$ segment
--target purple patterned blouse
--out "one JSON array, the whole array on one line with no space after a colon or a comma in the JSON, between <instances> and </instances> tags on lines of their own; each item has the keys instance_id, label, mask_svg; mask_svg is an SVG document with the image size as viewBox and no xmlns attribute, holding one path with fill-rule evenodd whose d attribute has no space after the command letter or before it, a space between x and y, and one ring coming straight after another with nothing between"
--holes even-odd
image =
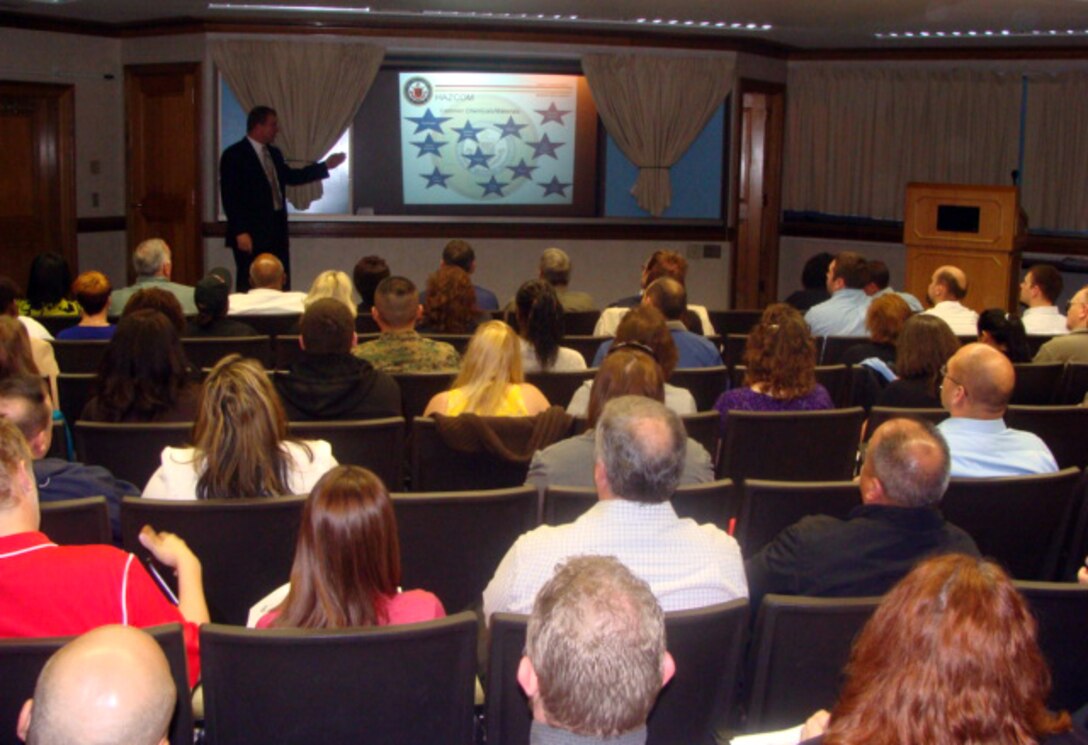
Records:
<instances>
[{"instance_id":1,"label":"purple patterned blouse","mask_svg":"<svg viewBox=\"0 0 1088 745\"><path fill-rule=\"evenodd\" d=\"M806 395L791 399L778 399L755 391L748 387L740 387L724 392L718 399L714 407L721 415L720 430L724 436L727 425L728 412L732 410L751 411L796 411L833 409L834 404L826 388L817 383L815 388Z\"/></svg>"}]
</instances>

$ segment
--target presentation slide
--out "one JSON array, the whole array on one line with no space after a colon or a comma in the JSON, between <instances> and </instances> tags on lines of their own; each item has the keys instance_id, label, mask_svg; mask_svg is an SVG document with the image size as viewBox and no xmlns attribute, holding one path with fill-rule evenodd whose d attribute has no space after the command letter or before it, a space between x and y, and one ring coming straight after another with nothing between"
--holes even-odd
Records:
<instances>
[{"instance_id":1,"label":"presentation slide","mask_svg":"<svg viewBox=\"0 0 1088 745\"><path fill-rule=\"evenodd\" d=\"M578 75L433 72L404 72L399 74L400 105L399 113L403 195L404 205L570 205L574 200Z\"/></svg>"}]
</instances>

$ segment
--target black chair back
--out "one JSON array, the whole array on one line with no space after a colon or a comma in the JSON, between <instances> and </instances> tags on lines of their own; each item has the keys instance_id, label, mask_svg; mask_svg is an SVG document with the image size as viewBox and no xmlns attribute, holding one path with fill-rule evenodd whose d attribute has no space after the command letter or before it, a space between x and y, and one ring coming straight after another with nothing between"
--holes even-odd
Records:
<instances>
[{"instance_id":1,"label":"black chair back","mask_svg":"<svg viewBox=\"0 0 1088 745\"><path fill-rule=\"evenodd\" d=\"M830 710L838 697L842 671L848 659L854 639L879 604L881 598L810 598L769 594L764 597L758 612L748 666L748 682L747 729L753 732L781 729L804 721L814 712L822 708Z\"/></svg>"},{"instance_id":2,"label":"black chair back","mask_svg":"<svg viewBox=\"0 0 1088 745\"><path fill-rule=\"evenodd\" d=\"M675 676L660 693L648 721L648 745L680 744L713 745L715 728L733 708L737 680L741 672L747 632L748 604L746 598L691 610L666 613L665 621L668 649L682 674ZM515 678L525 642L528 616L498 612L492 616L488 669L487 730L489 745L521 744L528 741L531 718L526 699Z\"/></svg>"},{"instance_id":3,"label":"black chair back","mask_svg":"<svg viewBox=\"0 0 1088 745\"><path fill-rule=\"evenodd\" d=\"M303 355L299 342L300 337L296 335L279 335L272 340L272 364L274 370L289 370L292 364L301 359Z\"/></svg>"},{"instance_id":4,"label":"black chair back","mask_svg":"<svg viewBox=\"0 0 1088 745\"><path fill-rule=\"evenodd\" d=\"M681 417L686 432L689 438L701 444L713 459L718 451L720 423L720 413L713 409Z\"/></svg>"},{"instance_id":5,"label":"black chair back","mask_svg":"<svg viewBox=\"0 0 1088 745\"><path fill-rule=\"evenodd\" d=\"M679 368L673 371L668 382L672 385L686 389L691 392L695 400L698 412L711 411L717 399L729 386L729 369L723 365L714 367L698 368Z\"/></svg>"},{"instance_id":6,"label":"black chair back","mask_svg":"<svg viewBox=\"0 0 1088 745\"><path fill-rule=\"evenodd\" d=\"M51 540L60 545L111 544L113 539L110 525L106 500L102 495L78 499L40 502L41 529Z\"/></svg>"},{"instance_id":7,"label":"black chair back","mask_svg":"<svg viewBox=\"0 0 1088 745\"><path fill-rule=\"evenodd\" d=\"M105 340L55 340L51 342L58 367L62 373L96 373L102 357L109 342Z\"/></svg>"},{"instance_id":8,"label":"black chair back","mask_svg":"<svg viewBox=\"0 0 1088 745\"><path fill-rule=\"evenodd\" d=\"M368 420L288 422L290 435L303 439L328 441L332 446L332 452L340 464L356 465L368 468L378 475L389 490L400 490L403 482L406 422L402 416Z\"/></svg>"},{"instance_id":9,"label":"black chair back","mask_svg":"<svg viewBox=\"0 0 1088 745\"><path fill-rule=\"evenodd\" d=\"M1070 404L1078 404L1083 402L1088 392L1088 363L1077 363L1071 362L1066 364L1062 381L1060 398L1055 403Z\"/></svg>"},{"instance_id":10,"label":"black chair back","mask_svg":"<svg viewBox=\"0 0 1088 745\"><path fill-rule=\"evenodd\" d=\"M1055 338L1051 335L1037 335L1029 334L1025 336L1030 356L1032 359L1037 354L1042 345L1053 338Z\"/></svg>"},{"instance_id":11,"label":"black chair back","mask_svg":"<svg viewBox=\"0 0 1088 745\"><path fill-rule=\"evenodd\" d=\"M1050 449L1060 468L1074 467L1085 468L1088 464L1088 439L1078 435L1088 431L1088 407L1081 405L1053 405L1051 406L1010 406L1004 417L1006 424L1011 428L1029 431L1040 437Z\"/></svg>"},{"instance_id":12,"label":"black chair back","mask_svg":"<svg viewBox=\"0 0 1088 745\"><path fill-rule=\"evenodd\" d=\"M210 745L257 743L295 744L368 742L379 743L442 743L472 745L475 656L477 625L474 615L465 613L430 622L373 628L327 631L290 629L254 630L211 624L201 626L206 742Z\"/></svg>"},{"instance_id":13,"label":"black chair back","mask_svg":"<svg viewBox=\"0 0 1088 745\"><path fill-rule=\"evenodd\" d=\"M973 537L982 554L1000 561L1013 578L1027 580L1051 580L1057 572L1061 546L1074 510L1074 488L1081 473L1075 467L1051 474L983 479L953 478L941 502L941 510L948 521L960 527Z\"/></svg>"},{"instance_id":14,"label":"black chair back","mask_svg":"<svg viewBox=\"0 0 1088 745\"><path fill-rule=\"evenodd\" d=\"M1052 404L1060 390L1060 383L1064 370L1064 363L1048 363L1044 364L1024 363L1018 363L1014 365L1016 377L1015 386L1010 403L1018 405L1032 405L1036 406Z\"/></svg>"},{"instance_id":15,"label":"black chair back","mask_svg":"<svg viewBox=\"0 0 1088 745\"><path fill-rule=\"evenodd\" d=\"M70 427L79 419L86 404L91 399L98 378L96 373L61 373L57 378L58 396L60 400L60 409Z\"/></svg>"},{"instance_id":16,"label":"black chair back","mask_svg":"<svg viewBox=\"0 0 1088 745\"><path fill-rule=\"evenodd\" d=\"M21 639L0 639L0 704L0 745L23 745L15 731L19 712L26 700L33 697L37 680L44 665L55 652L76 637L42 637ZM177 623L144 628L161 646L166 656L177 690L175 710L169 729L170 745L193 745L193 718L187 672L187 657L181 626Z\"/></svg>"},{"instance_id":17,"label":"black chair back","mask_svg":"<svg viewBox=\"0 0 1088 745\"><path fill-rule=\"evenodd\" d=\"M589 336L593 334L597 322L600 316L600 311L596 310L589 311L565 311L563 315L563 323L565 335L580 335Z\"/></svg>"},{"instance_id":18,"label":"black chair back","mask_svg":"<svg viewBox=\"0 0 1088 745\"><path fill-rule=\"evenodd\" d=\"M287 334L298 334L298 325L301 317L300 313L289 313L285 314L244 314L230 317L251 326L259 334L271 337Z\"/></svg>"},{"instance_id":19,"label":"black chair back","mask_svg":"<svg viewBox=\"0 0 1088 745\"><path fill-rule=\"evenodd\" d=\"M421 417L427 405L435 395L450 388L456 376L455 372L435 372L431 373L393 373L392 376L400 386L404 416L408 422L412 422L414 417Z\"/></svg>"},{"instance_id":20,"label":"black chair back","mask_svg":"<svg viewBox=\"0 0 1088 745\"><path fill-rule=\"evenodd\" d=\"M180 501L124 497L121 511L122 546L145 561L151 554L139 543L138 534L144 525L171 532L183 538L202 563L205 594L212 620L216 622L245 625L251 606L289 579L305 495L281 497ZM163 577L173 578L172 571L162 570Z\"/></svg>"},{"instance_id":21,"label":"black chair back","mask_svg":"<svg viewBox=\"0 0 1088 745\"><path fill-rule=\"evenodd\" d=\"M246 336L244 337L185 337L181 340L186 356L191 364L198 369L212 368L222 358L230 354L236 353L246 358L255 358L267 369L271 369L273 361L270 336Z\"/></svg>"},{"instance_id":22,"label":"black chair back","mask_svg":"<svg viewBox=\"0 0 1088 745\"><path fill-rule=\"evenodd\" d=\"M795 482L769 481L750 479L744 483L736 536L745 556L752 556L772 540L783 530L808 515L827 515L844 518L861 503L858 485L851 481L831 482Z\"/></svg>"},{"instance_id":23,"label":"black chair back","mask_svg":"<svg viewBox=\"0 0 1088 745\"><path fill-rule=\"evenodd\" d=\"M505 553L519 536L537 525L538 493L531 485L514 488L473 492L412 494L404 493L392 495L398 526L404 587L427 589L439 596L448 612L458 611L477 603Z\"/></svg>"},{"instance_id":24,"label":"black chair back","mask_svg":"<svg viewBox=\"0 0 1088 745\"><path fill-rule=\"evenodd\" d=\"M743 364L743 357L748 337L748 332L743 333L730 333L724 336L723 351L723 358L726 366L732 369Z\"/></svg>"},{"instance_id":25,"label":"black chair back","mask_svg":"<svg viewBox=\"0 0 1088 745\"><path fill-rule=\"evenodd\" d=\"M1075 632L1083 628L1084 619L1088 618L1088 588L1074 583L1015 581L1016 588L1027 600L1038 623L1038 642L1052 675L1052 688L1048 703L1050 709L1075 711L1088 703L1088 677L1083 673L1088 667L1088 635Z\"/></svg>"},{"instance_id":26,"label":"black chair back","mask_svg":"<svg viewBox=\"0 0 1088 745\"><path fill-rule=\"evenodd\" d=\"M758 412L730 411L717 468L718 476L741 480L751 478L788 481L840 481L852 479L861 429L866 414L860 406L848 409L789 412Z\"/></svg>"},{"instance_id":27,"label":"black chair back","mask_svg":"<svg viewBox=\"0 0 1088 745\"><path fill-rule=\"evenodd\" d=\"M164 448L170 446L181 447L189 443L192 427L191 423L108 423L84 421L76 421L74 429L78 459L85 463L103 466L115 476L141 487L145 486L161 463L161 455Z\"/></svg>"},{"instance_id":28,"label":"black chair back","mask_svg":"<svg viewBox=\"0 0 1088 745\"><path fill-rule=\"evenodd\" d=\"M928 421L934 425L938 424L949 416L948 411L942 408L906 408L873 406L870 411L864 438L867 442L879 426L890 419L901 418L907 418Z\"/></svg>"},{"instance_id":29,"label":"black chair back","mask_svg":"<svg viewBox=\"0 0 1088 745\"><path fill-rule=\"evenodd\" d=\"M532 372L526 374L526 382L531 383L541 390L545 397L551 404L565 407L569 403L575 392L585 381L593 379L597 371L593 369L576 371L564 371Z\"/></svg>"},{"instance_id":30,"label":"black chair back","mask_svg":"<svg viewBox=\"0 0 1088 745\"><path fill-rule=\"evenodd\" d=\"M681 485L670 499L677 516L690 518L700 524L713 524L728 533L731 521L738 515L740 504L740 494L736 485L728 479L708 483ZM559 525L572 522L592 507L598 500L595 489L551 486L545 492L543 506L543 523L549 525Z\"/></svg>"},{"instance_id":31,"label":"black chair back","mask_svg":"<svg viewBox=\"0 0 1088 745\"><path fill-rule=\"evenodd\" d=\"M613 338L606 336L589 336L575 335L569 333L562 338L561 344L576 351L583 356L588 366L592 366L597 351L601 344Z\"/></svg>"},{"instance_id":32,"label":"black chair back","mask_svg":"<svg viewBox=\"0 0 1088 745\"><path fill-rule=\"evenodd\" d=\"M762 315L762 310L744 309L733 309L729 310L708 310L708 315L717 333L723 336L734 334L747 335L753 326L758 323Z\"/></svg>"},{"instance_id":33,"label":"black chair back","mask_svg":"<svg viewBox=\"0 0 1088 745\"><path fill-rule=\"evenodd\" d=\"M819 358L821 365L836 365L842 363L846 351L857 344L869 343L871 339L866 336L829 336L824 338Z\"/></svg>"},{"instance_id":34,"label":"black chair back","mask_svg":"<svg viewBox=\"0 0 1088 745\"><path fill-rule=\"evenodd\" d=\"M837 407L845 408L849 405L850 391L850 370L845 364L831 364L825 363L815 368L816 382L826 389Z\"/></svg>"}]
</instances>

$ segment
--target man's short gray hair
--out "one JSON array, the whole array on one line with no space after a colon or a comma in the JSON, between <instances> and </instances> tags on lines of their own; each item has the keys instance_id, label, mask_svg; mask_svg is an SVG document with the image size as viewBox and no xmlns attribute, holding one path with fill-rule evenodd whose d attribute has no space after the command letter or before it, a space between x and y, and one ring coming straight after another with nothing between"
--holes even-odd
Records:
<instances>
[{"instance_id":1,"label":"man's short gray hair","mask_svg":"<svg viewBox=\"0 0 1088 745\"><path fill-rule=\"evenodd\" d=\"M569 256L559 248L549 247L541 255L539 269L541 278L553 285L568 285L570 280L571 264Z\"/></svg>"},{"instance_id":2,"label":"man's short gray hair","mask_svg":"<svg viewBox=\"0 0 1088 745\"><path fill-rule=\"evenodd\" d=\"M865 457L871 460L875 477L883 484L885 496L891 501L904 507L924 507L938 504L946 491L950 478L950 451L947 443L938 429L929 421L901 418L888 421L879 427Z\"/></svg>"},{"instance_id":3,"label":"man's short gray hair","mask_svg":"<svg viewBox=\"0 0 1088 745\"><path fill-rule=\"evenodd\" d=\"M538 677L540 701L551 724L583 736L611 738L643 727L662 685L665 650L664 614L647 583L635 576L614 557L582 556L567 559L537 594L527 630L526 652Z\"/></svg>"},{"instance_id":4,"label":"man's short gray hair","mask_svg":"<svg viewBox=\"0 0 1088 745\"><path fill-rule=\"evenodd\" d=\"M606 403L596 428L596 458L602 462L613 494L631 501L650 503L660 503L668 500L678 486L686 458L687 437L680 417L658 401L638 396L621 396Z\"/></svg>"},{"instance_id":5,"label":"man's short gray hair","mask_svg":"<svg viewBox=\"0 0 1088 745\"><path fill-rule=\"evenodd\" d=\"M170 248L163 239L153 238L141 242L136 248L133 254L133 266L137 275L143 277L152 277L158 275L165 263L169 262L171 258Z\"/></svg>"}]
</instances>

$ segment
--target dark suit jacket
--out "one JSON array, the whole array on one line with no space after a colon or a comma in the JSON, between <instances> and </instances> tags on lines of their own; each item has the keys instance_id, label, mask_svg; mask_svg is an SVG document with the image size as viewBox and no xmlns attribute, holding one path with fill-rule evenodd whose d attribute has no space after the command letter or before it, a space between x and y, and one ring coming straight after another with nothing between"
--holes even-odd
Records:
<instances>
[{"instance_id":1,"label":"dark suit jacket","mask_svg":"<svg viewBox=\"0 0 1088 745\"><path fill-rule=\"evenodd\" d=\"M287 247L287 209L276 212L273 208L272 190L259 157L246 137L223 151L220 162L220 186L223 205L227 218L226 245L237 249L236 236L248 232L254 243L253 256L265 251L278 254ZM298 169L288 167L280 150L272 145L268 147L276 172L282 193L288 185L298 185L329 177L329 173L324 163L317 163Z\"/></svg>"}]
</instances>

